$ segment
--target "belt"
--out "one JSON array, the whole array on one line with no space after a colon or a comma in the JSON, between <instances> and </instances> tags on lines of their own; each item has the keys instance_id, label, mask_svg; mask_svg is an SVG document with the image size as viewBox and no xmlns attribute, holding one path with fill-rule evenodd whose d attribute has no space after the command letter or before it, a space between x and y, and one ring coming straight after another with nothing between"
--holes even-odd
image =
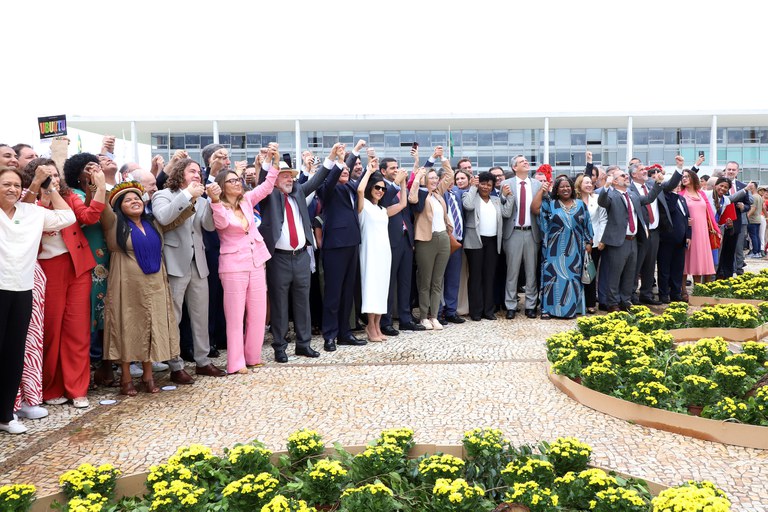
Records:
<instances>
[{"instance_id":1,"label":"belt","mask_svg":"<svg viewBox=\"0 0 768 512\"><path fill-rule=\"evenodd\" d=\"M625 240L630 241L634 240L637 237L634 235L626 235L625 238Z\"/></svg>"},{"instance_id":2,"label":"belt","mask_svg":"<svg viewBox=\"0 0 768 512\"><path fill-rule=\"evenodd\" d=\"M528 231L532 229L532 227L530 226L526 227L522 227L516 226L513 228L516 230Z\"/></svg>"},{"instance_id":3,"label":"belt","mask_svg":"<svg viewBox=\"0 0 768 512\"><path fill-rule=\"evenodd\" d=\"M301 253L305 251L306 250L306 246L292 250L275 249L276 254L277 253L289 255L296 255Z\"/></svg>"}]
</instances>

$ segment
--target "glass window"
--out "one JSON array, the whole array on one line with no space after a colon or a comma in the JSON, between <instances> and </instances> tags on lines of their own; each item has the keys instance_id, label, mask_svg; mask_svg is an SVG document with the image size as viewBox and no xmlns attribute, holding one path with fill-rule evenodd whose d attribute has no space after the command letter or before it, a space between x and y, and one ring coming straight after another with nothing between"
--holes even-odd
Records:
<instances>
[{"instance_id":1,"label":"glass window","mask_svg":"<svg viewBox=\"0 0 768 512\"><path fill-rule=\"evenodd\" d=\"M155 146L162 145L166 145L169 143L168 136L167 134L154 134L153 132L152 137L152 145Z\"/></svg>"},{"instance_id":2,"label":"glass window","mask_svg":"<svg viewBox=\"0 0 768 512\"><path fill-rule=\"evenodd\" d=\"M664 143L664 129L648 129L648 140L649 144L660 144Z\"/></svg>"},{"instance_id":3,"label":"glass window","mask_svg":"<svg viewBox=\"0 0 768 512\"><path fill-rule=\"evenodd\" d=\"M274 132L270 132L268 133L262 133L262 144L265 148L269 143L273 142L277 142L277 134Z\"/></svg>"},{"instance_id":4,"label":"glass window","mask_svg":"<svg viewBox=\"0 0 768 512\"><path fill-rule=\"evenodd\" d=\"M182 134L172 134L170 137L170 149L174 150L179 149L185 149L185 136Z\"/></svg>"},{"instance_id":5,"label":"glass window","mask_svg":"<svg viewBox=\"0 0 768 512\"><path fill-rule=\"evenodd\" d=\"M450 139L452 139L454 147L462 146L462 132L460 131L454 131L450 132Z\"/></svg>"},{"instance_id":6,"label":"glass window","mask_svg":"<svg viewBox=\"0 0 768 512\"><path fill-rule=\"evenodd\" d=\"M765 166L768 165L768 147L761 147L760 150L760 164Z\"/></svg>"},{"instance_id":7,"label":"glass window","mask_svg":"<svg viewBox=\"0 0 768 512\"><path fill-rule=\"evenodd\" d=\"M338 134L334 132L323 132L323 147L329 149L338 142Z\"/></svg>"},{"instance_id":8,"label":"glass window","mask_svg":"<svg viewBox=\"0 0 768 512\"><path fill-rule=\"evenodd\" d=\"M648 129L633 129L633 145L647 145L649 140Z\"/></svg>"},{"instance_id":9,"label":"glass window","mask_svg":"<svg viewBox=\"0 0 768 512\"><path fill-rule=\"evenodd\" d=\"M277 133L277 141L282 151L284 151L295 146L295 132L282 131Z\"/></svg>"},{"instance_id":10,"label":"glass window","mask_svg":"<svg viewBox=\"0 0 768 512\"><path fill-rule=\"evenodd\" d=\"M723 143L725 135L725 129L723 128L717 128L717 136L716 134L717 139L717 143Z\"/></svg>"},{"instance_id":11,"label":"glass window","mask_svg":"<svg viewBox=\"0 0 768 512\"><path fill-rule=\"evenodd\" d=\"M200 139L200 143L201 147L204 147L208 145L213 143L213 135L201 135Z\"/></svg>"},{"instance_id":12,"label":"glass window","mask_svg":"<svg viewBox=\"0 0 768 512\"><path fill-rule=\"evenodd\" d=\"M681 131L681 143L695 143L695 130L688 128L682 128Z\"/></svg>"},{"instance_id":13,"label":"glass window","mask_svg":"<svg viewBox=\"0 0 768 512\"><path fill-rule=\"evenodd\" d=\"M617 152L617 160L615 165L625 166L628 161L626 147L623 147L619 146Z\"/></svg>"},{"instance_id":14,"label":"glass window","mask_svg":"<svg viewBox=\"0 0 768 512\"><path fill-rule=\"evenodd\" d=\"M754 143L758 142L758 130L751 128L745 128L743 131L743 143Z\"/></svg>"},{"instance_id":15,"label":"glass window","mask_svg":"<svg viewBox=\"0 0 768 512\"><path fill-rule=\"evenodd\" d=\"M743 133L742 129L738 128L729 128L727 131L727 140L728 144L741 144L743 137Z\"/></svg>"},{"instance_id":16,"label":"glass window","mask_svg":"<svg viewBox=\"0 0 768 512\"><path fill-rule=\"evenodd\" d=\"M572 154L572 165L579 168L587 166L586 165L586 157L585 153L577 152Z\"/></svg>"},{"instance_id":17,"label":"glass window","mask_svg":"<svg viewBox=\"0 0 768 512\"><path fill-rule=\"evenodd\" d=\"M261 146L261 133L247 133L246 136L246 142L248 146L262 147Z\"/></svg>"},{"instance_id":18,"label":"glass window","mask_svg":"<svg viewBox=\"0 0 768 512\"><path fill-rule=\"evenodd\" d=\"M556 129L554 135L555 145L558 147L566 147L571 145L570 129Z\"/></svg>"},{"instance_id":19,"label":"glass window","mask_svg":"<svg viewBox=\"0 0 768 512\"><path fill-rule=\"evenodd\" d=\"M680 144L680 130L674 128L668 129L670 128L664 130L664 144Z\"/></svg>"},{"instance_id":20,"label":"glass window","mask_svg":"<svg viewBox=\"0 0 768 512\"><path fill-rule=\"evenodd\" d=\"M477 131L473 130L466 130L462 131L463 143L464 146L477 146L478 138Z\"/></svg>"},{"instance_id":21,"label":"glass window","mask_svg":"<svg viewBox=\"0 0 768 512\"><path fill-rule=\"evenodd\" d=\"M707 128L697 128L695 132L696 144L707 145L710 143L711 135L711 130Z\"/></svg>"},{"instance_id":22,"label":"glass window","mask_svg":"<svg viewBox=\"0 0 768 512\"><path fill-rule=\"evenodd\" d=\"M607 144L613 146L617 145L617 130L613 129L608 129L607 132Z\"/></svg>"},{"instance_id":23,"label":"glass window","mask_svg":"<svg viewBox=\"0 0 768 512\"><path fill-rule=\"evenodd\" d=\"M603 129L586 129L586 143L590 145L602 144L603 140Z\"/></svg>"},{"instance_id":24,"label":"glass window","mask_svg":"<svg viewBox=\"0 0 768 512\"><path fill-rule=\"evenodd\" d=\"M419 143L419 145L422 149L421 153L426 154L425 152L432 150L430 139L430 132L426 131L416 131L415 134L415 141ZM412 141L406 141L401 139L401 144L407 142L414 142Z\"/></svg>"},{"instance_id":25,"label":"glass window","mask_svg":"<svg viewBox=\"0 0 768 512\"><path fill-rule=\"evenodd\" d=\"M651 146L648 151L648 164L651 165L659 163L663 165L664 161L664 151L662 146Z\"/></svg>"},{"instance_id":26,"label":"glass window","mask_svg":"<svg viewBox=\"0 0 768 512\"><path fill-rule=\"evenodd\" d=\"M646 150L642 150L634 149L634 153L628 158L627 157L627 162L628 164L630 158L637 158L641 160L644 164L648 164L648 151Z\"/></svg>"},{"instance_id":27,"label":"glass window","mask_svg":"<svg viewBox=\"0 0 768 512\"><path fill-rule=\"evenodd\" d=\"M185 146L199 146L200 142L200 135L198 134L185 134Z\"/></svg>"},{"instance_id":28,"label":"glass window","mask_svg":"<svg viewBox=\"0 0 768 512\"><path fill-rule=\"evenodd\" d=\"M369 133L367 132L355 132L353 135L353 141L356 142L356 141L361 139L366 140L366 142L370 143L369 137Z\"/></svg>"},{"instance_id":29,"label":"glass window","mask_svg":"<svg viewBox=\"0 0 768 512\"><path fill-rule=\"evenodd\" d=\"M743 150L743 165L746 166L757 165L759 162L759 152L757 147L751 146L753 147L745 147Z\"/></svg>"},{"instance_id":30,"label":"glass window","mask_svg":"<svg viewBox=\"0 0 768 512\"><path fill-rule=\"evenodd\" d=\"M602 164L605 166L613 165L617 165L617 151L615 150L604 151Z\"/></svg>"},{"instance_id":31,"label":"glass window","mask_svg":"<svg viewBox=\"0 0 768 512\"><path fill-rule=\"evenodd\" d=\"M385 136L383 132L371 132L369 138L368 142L370 146L373 146L379 148L385 146Z\"/></svg>"},{"instance_id":32,"label":"glass window","mask_svg":"<svg viewBox=\"0 0 768 512\"><path fill-rule=\"evenodd\" d=\"M233 149L237 148L241 149L245 149L245 134L239 133L241 134L231 134L231 148Z\"/></svg>"},{"instance_id":33,"label":"glass window","mask_svg":"<svg viewBox=\"0 0 768 512\"><path fill-rule=\"evenodd\" d=\"M430 136L431 146L439 146L437 145L447 146L447 131L432 131Z\"/></svg>"},{"instance_id":34,"label":"glass window","mask_svg":"<svg viewBox=\"0 0 768 512\"><path fill-rule=\"evenodd\" d=\"M525 157L528 159L530 165L532 166L543 159L543 153L531 153L533 154L529 154ZM511 157L508 161L508 166L511 159ZM540 157L536 155L541 155Z\"/></svg>"},{"instance_id":35,"label":"glass window","mask_svg":"<svg viewBox=\"0 0 768 512\"><path fill-rule=\"evenodd\" d=\"M493 146L504 146L508 145L509 135L508 131L504 130L502 131L498 130L493 132Z\"/></svg>"},{"instance_id":36,"label":"glass window","mask_svg":"<svg viewBox=\"0 0 768 512\"><path fill-rule=\"evenodd\" d=\"M339 132L339 142L348 145L352 147L348 148L351 150L354 145L359 139L354 139L352 132L346 131L344 132Z\"/></svg>"},{"instance_id":37,"label":"glass window","mask_svg":"<svg viewBox=\"0 0 768 512\"><path fill-rule=\"evenodd\" d=\"M510 130L508 136L508 142L510 146L520 146L524 145L524 134L523 130ZM525 130L529 132L531 130Z\"/></svg>"},{"instance_id":38,"label":"glass window","mask_svg":"<svg viewBox=\"0 0 768 512\"><path fill-rule=\"evenodd\" d=\"M684 158L686 162L695 163L697 155L695 148L691 147L685 147L680 149L680 155Z\"/></svg>"},{"instance_id":39,"label":"glass window","mask_svg":"<svg viewBox=\"0 0 768 512\"><path fill-rule=\"evenodd\" d=\"M478 158L478 167L485 168L489 168L493 166L493 156L491 155L479 155Z\"/></svg>"},{"instance_id":40,"label":"glass window","mask_svg":"<svg viewBox=\"0 0 768 512\"><path fill-rule=\"evenodd\" d=\"M573 130L571 133L571 146L586 146L586 135L585 131L581 130Z\"/></svg>"},{"instance_id":41,"label":"glass window","mask_svg":"<svg viewBox=\"0 0 768 512\"><path fill-rule=\"evenodd\" d=\"M478 133L478 146L483 147L491 146L493 143L493 132L485 130L479 130Z\"/></svg>"},{"instance_id":42,"label":"glass window","mask_svg":"<svg viewBox=\"0 0 768 512\"><path fill-rule=\"evenodd\" d=\"M768 129L762 129L758 130L758 139L761 144L768 144Z\"/></svg>"},{"instance_id":43,"label":"glass window","mask_svg":"<svg viewBox=\"0 0 768 512\"><path fill-rule=\"evenodd\" d=\"M627 130L625 129L618 129L616 130L617 136L617 142L619 145L628 143L627 142Z\"/></svg>"},{"instance_id":44,"label":"glass window","mask_svg":"<svg viewBox=\"0 0 768 512\"><path fill-rule=\"evenodd\" d=\"M726 162L727 158L726 148L722 147L718 147L717 154L718 165L724 167Z\"/></svg>"},{"instance_id":45,"label":"glass window","mask_svg":"<svg viewBox=\"0 0 768 512\"><path fill-rule=\"evenodd\" d=\"M727 150L726 157L726 161L733 161L741 163L743 159L742 154L742 147L730 147L730 146L725 149ZM729 131L729 138L730 136L730 128Z\"/></svg>"},{"instance_id":46,"label":"glass window","mask_svg":"<svg viewBox=\"0 0 768 512\"><path fill-rule=\"evenodd\" d=\"M385 132L385 146L393 148L400 146L400 132Z\"/></svg>"},{"instance_id":47,"label":"glass window","mask_svg":"<svg viewBox=\"0 0 768 512\"><path fill-rule=\"evenodd\" d=\"M675 148L664 148L664 160L663 165L675 165L676 163L675 158L678 154L678 150Z\"/></svg>"},{"instance_id":48,"label":"glass window","mask_svg":"<svg viewBox=\"0 0 768 512\"><path fill-rule=\"evenodd\" d=\"M555 165L560 166L571 166L571 153L568 151L557 151L555 154Z\"/></svg>"}]
</instances>

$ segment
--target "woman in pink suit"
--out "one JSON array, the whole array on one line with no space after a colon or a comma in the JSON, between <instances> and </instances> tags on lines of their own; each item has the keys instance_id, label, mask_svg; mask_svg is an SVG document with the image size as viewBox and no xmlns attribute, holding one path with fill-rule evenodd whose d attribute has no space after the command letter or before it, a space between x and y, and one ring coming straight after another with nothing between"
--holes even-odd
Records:
<instances>
[{"instance_id":1,"label":"woman in pink suit","mask_svg":"<svg viewBox=\"0 0 768 512\"><path fill-rule=\"evenodd\" d=\"M244 195L242 180L234 171L224 171L219 173L214 184L209 185L208 194L211 200L214 223L220 238L219 274L224 291L223 302L227 328L227 373L248 374L247 366L254 366L261 363L261 352L264 336L266 311L267 307L265 265L270 255L261 235L255 225L254 206L272 192L278 172L279 158L277 151L271 147L267 156L274 162L264 182ZM245 336L242 330L245 315Z\"/></svg>"},{"instance_id":2,"label":"woman in pink suit","mask_svg":"<svg viewBox=\"0 0 768 512\"><path fill-rule=\"evenodd\" d=\"M685 198L689 211L691 230L691 238L689 246L685 253L684 276L692 275L694 283L701 283L706 281L710 275L716 274L710 241L709 225L713 227L713 233L720 237L720 231L715 220L715 214L707 197L702 189L697 175L689 170L683 170L680 195ZM684 286L683 287L683 298L688 297Z\"/></svg>"}]
</instances>

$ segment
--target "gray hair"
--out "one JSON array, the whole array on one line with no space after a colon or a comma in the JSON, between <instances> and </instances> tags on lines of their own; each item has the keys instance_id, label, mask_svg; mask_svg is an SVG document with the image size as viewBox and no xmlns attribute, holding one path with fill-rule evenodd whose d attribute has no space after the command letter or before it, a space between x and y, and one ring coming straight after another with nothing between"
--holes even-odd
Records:
<instances>
[{"instance_id":1,"label":"gray hair","mask_svg":"<svg viewBox=\"0 0 768 512\"><path fill-rule=\"evenodd\" d=\"M216 151L226 147L221 144L216 143L212 143L205 146L201 151L201 156L203 160L203 165L207 168L209 165L209 161L211 157Z\"/></svg>"},{"instance_id":2,"label":"gray hair","mask_svg":"<svg viewBox=\"0 0 768 512\"><path fill-rule=\"evenodd\" d=\"M615 171L620 170L619 166L613 165L606 168L605 172L607 176L612 176Z\"/></svg>"},{"instance_id":3,"label":"gray hair","mask_svg":"<svg viewBox=\"0 0 768 512\"><path fill-rule=\"evenodd\" d=\"M641 164L637 163L635 163L628 166L628 171L631 175L632 174L638 170L640 168Z\"/></svg>"},{"instance_id":4,"label":"gray hair","mask_svg":"<svg viewBox=\"0 0 768 512\"><path fill-rule=\"evenodd\" d=\"M524 158L524 156L522 155L516 155L511 161L511 166L513 170L516 166L519 159Z\"/></svg>"},{"instance_id":5,"label":"gray hair","mask_svg":"<svg viewBox=\"0 0 768 512\"><path fill-rule=\"evenodd\" d=\"M738 162L731 160L726 163L726 168L728 164L735 164L738 171L740 168L740 164Z\"/></svg>"}]
</instances>

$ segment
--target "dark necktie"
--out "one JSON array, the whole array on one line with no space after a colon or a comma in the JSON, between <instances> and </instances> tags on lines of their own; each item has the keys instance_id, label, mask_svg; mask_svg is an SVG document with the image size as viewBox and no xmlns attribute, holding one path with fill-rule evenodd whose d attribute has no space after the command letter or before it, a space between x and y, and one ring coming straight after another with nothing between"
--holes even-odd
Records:
<instances>
[{"instance_id":1,"label":"dark necktie","mask_svg":"<svg viewBox=\"0 0 768 512\"><path fill-rule=\"evenodd\" d=\"M284 194L285 200L285 204L286 218L288 223L289 237L289 243L292 248L296 249L298 245L298 238L297 231L295 223L293 211L287 194Z\"/></svg>"},{"instance_id":2,"label":"dark necktie","mask_svg":"<svg viewBox=\"0 0 768 512\"><path fill-rule=\"evenodd\" d=\"M635 224L634 217L631 200L627 191L624 195L627 202L628 215L629 221L629 226L630 232L635 233Z\"/></svg>"},{"instance_id":3,"label":"dark necktie","mask_svg":"<svg viewBox=\"0 0 768 512\"><path fill-rule=\"evenodd\" d=\"M520 186L520 190L519 207L518 205L519 211L519 215L518 222L520 227L524 227L526 216L525 218L526 204L527 206L526 199L526 190L525 185L527 184L523 181L521 181Z\"/></svg>"}]
</instances>

